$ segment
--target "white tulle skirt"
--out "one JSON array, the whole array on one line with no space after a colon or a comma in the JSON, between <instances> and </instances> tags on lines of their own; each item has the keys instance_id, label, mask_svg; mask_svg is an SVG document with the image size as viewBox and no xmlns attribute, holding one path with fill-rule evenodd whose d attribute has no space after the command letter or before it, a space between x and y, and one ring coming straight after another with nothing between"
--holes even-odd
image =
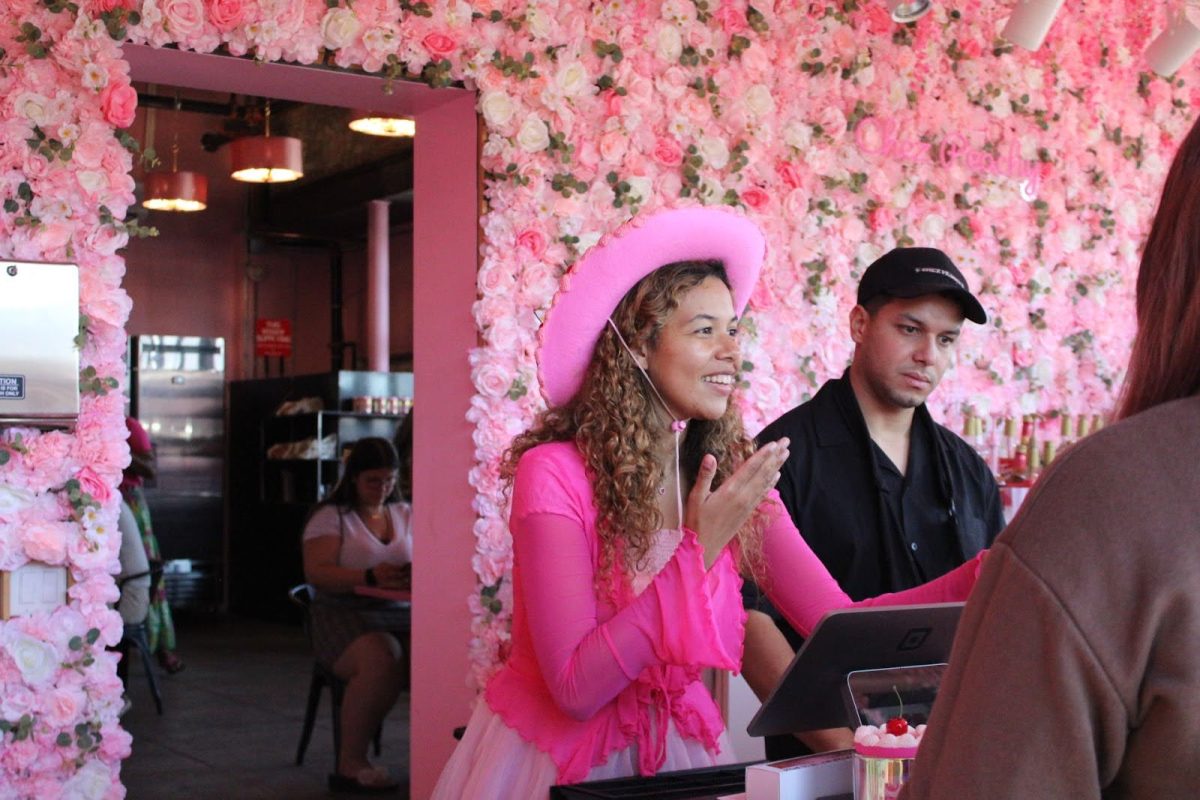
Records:
<instances>
[{"instance_id":1,"label":"white tulle skirt","mask_svg":"<svg viewBox=\"0 0 1200 800\"><path fill-rule=\"evenodd\" d=\"M558 783L556 766L549 756L524 739L489 708L486 702L480 699L463 736L441 775L432 796L433 800L547 800L550 787ZM660 771L665 772L733 763L734 757L727 733L720 734L720 754L711 753L700 742L682 737L671 721L666 738L666 760ZM607 762L592 769L584 780L589 781L636 775L637 747L632 746L612 753Z\"/></svg>"}]
</instances>

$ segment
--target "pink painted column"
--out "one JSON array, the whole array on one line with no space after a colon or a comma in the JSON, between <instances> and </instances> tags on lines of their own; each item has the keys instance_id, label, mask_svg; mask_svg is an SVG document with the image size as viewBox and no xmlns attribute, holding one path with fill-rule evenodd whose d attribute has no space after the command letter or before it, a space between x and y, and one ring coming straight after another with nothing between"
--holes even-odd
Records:
<instances>
[{"instance_id":1,"label":"pink painted column","mask_svg":"<svg viewBox=\"0 0 1200 800\"><path fill-rule=\"evenodd\" d=\"M389 293L390 258L389 253L389 202L382 200L371 200L368 205L368 254L366 300L366 349L368 370L384 372L390 371Z\"/></svg>"},{"instance_id":2,"label":"pink painted column","mask_svg":"<svg viewBox=\"0 0 1200 800\"><path fill-rule=\"evenodd\" d=\"M427 467L414 472L414 581L410 767L411 797L427 798L455 744L451 731L468 720L473 692L467 687L469 627L468 596L476 588L470 562L474 549L472 497L468 476L473 463L472 427L465 418L474 393L467 354L478 343L471 308L475 299L478 256L478 170L475 94L464 93L447 102L417 115L414 160L414 379L415 383L414 462Z\"/></svg>"}]
</instances>

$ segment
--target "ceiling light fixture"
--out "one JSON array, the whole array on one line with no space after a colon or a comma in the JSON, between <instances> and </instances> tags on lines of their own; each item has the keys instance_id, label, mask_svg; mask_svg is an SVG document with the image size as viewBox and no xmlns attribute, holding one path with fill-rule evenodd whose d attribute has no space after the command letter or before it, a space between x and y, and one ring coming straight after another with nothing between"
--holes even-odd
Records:
<instances>
[{"instance_id":1,"label":"ceiling light fixture","mask_svg":"<svg viewBox=\"0 0 1200 800\"><path fill-rule=\"evenodd\" d=\"M264 135L234 139L230 144L231 166L231 177L236 180L254 183L277 183L293 181L303 177L302 143L298 138L282 136L272 137L270 133L270 101L266 100L264 110Z\"/></svg>"},{"instance_id":2,"label":"ceiling light fixture","mask_svg":"<svg viewBox=\"0 0 1200 800\"><path fill-rule=\"evenodd\" d=\"M1003 38L1027 50L1034 51L1040 48L1046 37L1056 15L1063 4L1064 0L1018 0L1001 34Z\"/></svg>"},{"instance_id":3,"label":"ceiling light fixture","mask_svg":"<svg viewBox=\"0 0 1200 800\"><path fill-rule=\"evenodd\" d=\"M909 23L914 22L929 12L932 8L931 0L888 0L889 11L893 20L898 23Z\"/></svg>"},{"instance_id":4,"label":"ceiling light fixture","mask_svg":"<svg viewBox=\"0 0 1200 800\"><path fill-rule=\"evenodd\" d=\"M177 212L194 212L204 210L207 206L207 177L202 173L178 170L178 121L176 117L171 152L171 171L149 171L144 177L144 189L142 206L151 210ZM177 115L182 105L177 94L174 102Z\"/></svg>"},{"instance_id":5,"label":"ceiling light fixture","mask_svg":"<svg viewBox=\"0 0 1200 800\"><path fill-rule=\"evenodd\" d=\"M413 119L400 117L376 111L361 111L352 113L349 128L356 132L375 136L394 137L413 137L415 133L415 123Z\"/></svg>"},{"instance_id":6,"label":"ceiling light fixture","mask_svg":"<svg viewBox=\"0 0 1200 800\"><path fill-rule=\"evenodd\" d=\"M1200 48L1200 4L1193 1L1185 3L1171 18L1167 28L1152 41L1145 53L1146 61L1155 73L1163 77L1172 77Z\"/></svg>"}]
</instances>

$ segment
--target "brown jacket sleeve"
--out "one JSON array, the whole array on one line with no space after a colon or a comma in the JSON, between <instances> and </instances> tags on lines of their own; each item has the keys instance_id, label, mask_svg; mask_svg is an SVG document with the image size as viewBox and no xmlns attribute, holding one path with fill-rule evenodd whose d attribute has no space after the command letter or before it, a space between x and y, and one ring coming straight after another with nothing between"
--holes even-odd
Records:
<instances>
[{"instance_id":1,"label":"brown jacket sleeve","mask_svg":"<svg viewBox=\"0 0 1200 800\"><path fill-rule=\"evenodd\" d=\"M1014 800L1100 798L1099 775L1105 771L1100 753L1122 753L1127 722L1125 709L1098 660L1053 593L1003 544L991 550L958 631L949 671L943 683L909 784L902 796L905 800Z\"/></svg>"}]
</instances>

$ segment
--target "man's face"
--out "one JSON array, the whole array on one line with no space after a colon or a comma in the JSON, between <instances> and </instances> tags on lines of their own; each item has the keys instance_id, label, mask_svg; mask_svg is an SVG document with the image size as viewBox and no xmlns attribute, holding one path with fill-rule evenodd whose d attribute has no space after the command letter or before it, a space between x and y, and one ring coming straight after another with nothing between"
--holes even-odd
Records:
<instances>
[{"instance_id":1,"label":"man's face","mask_svg":"<svg viewBox=\"0 0 1200 800\"><path fill-rule=\"evenodd\" d=\"M908 299L893 298L871 315L860 305L851 311L851 336L856 345L852 369L879 404L896 409L917 407L923 403L940 381L945 370L953 364L964 315L958 304L950 299L937 294Z\"/></svg>"}]
</instances>

